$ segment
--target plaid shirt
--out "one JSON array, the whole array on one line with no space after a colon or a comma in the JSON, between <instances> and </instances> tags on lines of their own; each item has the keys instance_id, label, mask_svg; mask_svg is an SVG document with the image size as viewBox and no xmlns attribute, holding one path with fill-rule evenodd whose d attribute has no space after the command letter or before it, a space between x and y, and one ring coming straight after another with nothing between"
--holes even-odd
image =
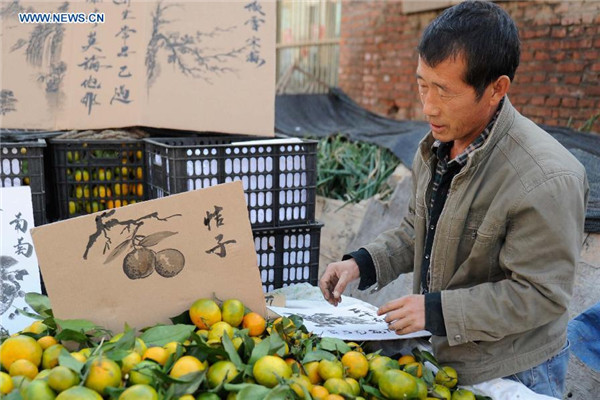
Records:
<instances>
[{"instance_id":1,"label":"plaid shirt","mask_svg":"<svg viewBox=\"0 0 600 400\"><path fill-rule=\"evenodd\" d=\"M436 139L433 144L431 150L438 155L438 161L432 185L432 189L430 205L430 210L433 206L433 202L435 198L441 181L443 176L453 165L457 165L459 170L466 165L468 159L468 155L483 145L490 134L493 126L502 107L504 101L504 97L498 106L497 110L493 117L486 127L482 132L473 142L469 144L465 150L452 160L449 160L452 142L444 143Z\"/></svg>"}]
</instances>

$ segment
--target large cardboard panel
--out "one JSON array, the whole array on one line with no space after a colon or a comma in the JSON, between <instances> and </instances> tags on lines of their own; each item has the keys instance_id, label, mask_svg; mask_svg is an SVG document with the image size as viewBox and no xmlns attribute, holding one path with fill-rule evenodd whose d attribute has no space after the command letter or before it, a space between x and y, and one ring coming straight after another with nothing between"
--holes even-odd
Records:
<instances>
[{"instance_id":1,"label":"large cardboard panel","mask_svg":"<svg viewBox=\"0 0 600 400\"><path fill-rule=\"evenodd\" d=\"M234 182L205 189L188 192L42 226L33 230L32 235L45 284L55 316L59 318L86 318L117 332L122 331L125 323L138 329L160 323L169 323L169 318L183 312L198 298L215 296L220 299L238 298L253 310L265 315L265 304L249 220L241 182Z\"/></svg>"},{"instance_id":2,"label":"large cardboard panel","mask_svg":"<svg viewBox=\"0 0 600 400\"><path fill-rule=\"evenodd\" d=\"M4 128L61 130L66 129L99 129L138 125L204 131L272 136L274 127L276 0L186 1L158 1L154 2L130 0L62 2L52 1L22 0L17 2L1 2L0 7L0 126ZM19 13L47 13L47 17L82 18L103 15L103 23L21 23Z\"/></svg>"}]
</instances>

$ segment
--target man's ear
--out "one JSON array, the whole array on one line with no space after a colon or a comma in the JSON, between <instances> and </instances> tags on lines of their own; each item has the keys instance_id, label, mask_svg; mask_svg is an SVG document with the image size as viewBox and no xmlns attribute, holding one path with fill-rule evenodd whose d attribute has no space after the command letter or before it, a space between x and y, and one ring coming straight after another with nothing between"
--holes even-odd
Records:
<instances>
[{"instance_id":1,"label":"man's ear","mask_svg":"<svg viewBox=\"0 0 600 400\"><path fill-rule=\"evenodd\" d=\"M509 77L505 75L501 75L496 81L492 83L491 88L492 91L490 101L493 103L498 104L502 98L506 95L510 86L511 82Z\"/></svg>"}]
</instances>

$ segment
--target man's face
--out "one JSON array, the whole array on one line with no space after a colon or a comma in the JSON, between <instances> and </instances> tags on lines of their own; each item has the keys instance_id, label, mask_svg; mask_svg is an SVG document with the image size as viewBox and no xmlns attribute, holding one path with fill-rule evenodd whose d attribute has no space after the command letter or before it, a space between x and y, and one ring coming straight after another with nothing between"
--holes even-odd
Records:
<instances>
[{"instance_id":1,"label":"man's face","mask_svg":"<svg viewBox=\"0 0 600 400\"><path fill-rule=\"evenodd\" d=\"M419 57L418 65L416 74L420 97L423 107L423 111L429 123L434 138L444 142L454 141L455 149L462 151L481 133L490 120L497 107L498 102L492 96L492 85L488 86L481 98L477 99L475 89L463 80L466 70L466 65L463 55L456 57L450 57L433 68L428 65Z\"/></svg>"}]
</instances>

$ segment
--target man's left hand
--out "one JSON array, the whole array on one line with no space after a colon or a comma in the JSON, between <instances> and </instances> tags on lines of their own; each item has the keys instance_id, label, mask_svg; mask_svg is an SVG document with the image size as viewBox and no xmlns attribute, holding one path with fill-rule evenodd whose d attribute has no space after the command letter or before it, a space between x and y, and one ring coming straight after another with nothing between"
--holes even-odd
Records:
<instances>
[{"instance_id":1,"label":"man's left hand","mask_svg":"<svg viewBox=\"0 0 600 400\"><path fill-rule=\"evenodd\" d=\"M385 315L385 320L388 324L389 329L395 331L397 334L402 335L419 331L425 329L425 295L409 295L391 301L385 304L378 309L378 315Z\"/></svg>"}]
</instances>

